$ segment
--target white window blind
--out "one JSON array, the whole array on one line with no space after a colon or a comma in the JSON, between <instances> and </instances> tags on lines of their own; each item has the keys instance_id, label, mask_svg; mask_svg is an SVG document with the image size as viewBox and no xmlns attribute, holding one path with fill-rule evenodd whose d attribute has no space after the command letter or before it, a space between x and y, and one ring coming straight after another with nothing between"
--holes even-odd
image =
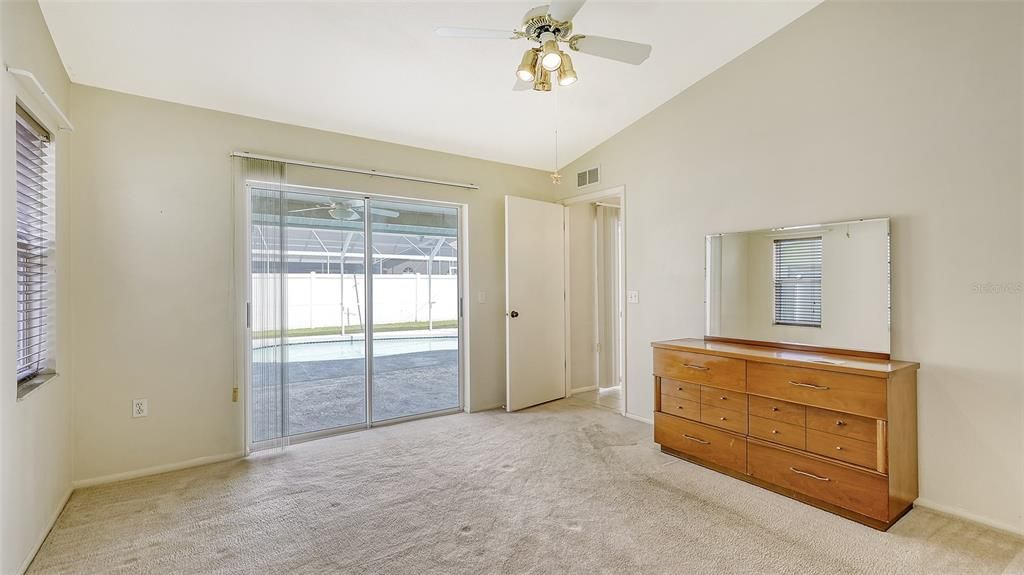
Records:
<instances>
[{"instance_id":1,"label":"white window blind","mask_svg":"<svg viewBox=\"0 0 1024 575\"><path fill-rule=\"evenodd\" d=\"M49 133L19 105L16 116L16 184L17 302L16 370L19 383L53 369L51 338L51 324L48 318L53 290L54 206L54 176L51 138Z\"/></svg>"},{"instance_id":2,"label":"white window blind","mask_svg":"<svg viewBox=\"0 0 1024 575\"><path fill-rule=\"evenodd\" d=\"M822 237L817 237L779 239L774 240L774 270L773 268L775 324L800 326L821 327Z\"/></svg>"}]
</instances>

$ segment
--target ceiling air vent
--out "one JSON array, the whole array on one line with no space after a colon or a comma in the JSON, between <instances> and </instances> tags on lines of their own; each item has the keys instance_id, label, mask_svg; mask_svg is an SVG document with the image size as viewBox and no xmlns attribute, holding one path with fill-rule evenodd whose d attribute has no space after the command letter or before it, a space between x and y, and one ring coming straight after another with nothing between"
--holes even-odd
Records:
<instances>
[{"instance_id":1,"label":"ceiling air vent","mask_svg":"<svg viewBox=\"0 0 1024 575\"><path fill-rule=\"evenodd\" d=\"M595 167L577 173L577 187L580 188L600 182L599 181L599 168Z\"/></svg>"}]
</instances>

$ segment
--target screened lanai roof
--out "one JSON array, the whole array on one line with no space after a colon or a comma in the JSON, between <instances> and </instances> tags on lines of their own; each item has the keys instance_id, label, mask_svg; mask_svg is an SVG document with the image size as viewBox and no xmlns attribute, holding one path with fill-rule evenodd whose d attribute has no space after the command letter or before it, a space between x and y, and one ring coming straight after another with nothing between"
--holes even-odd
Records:
<instances>
[{"instance_id":1,"label":"screened lanai roof","mask_svg":"<svg viewBox=\"0 0 1024 575\"><path fill-rule=\"evenodd\" d=\"M284 227L285 251L289 261L316 263L338 262L343 253L347 261L364 259L364 231L296 226ZM376 224L372 235L373 260L390 259L433 261L456 261L458 248L454 230L451 235L400 233L376 230ZM255 253L263 252L277 257L282 230L275 225L254 225L252 231L253 249Z\"/></svg>"},{"instance_id":2,"label":"screened lanai roof","mask_svg":"<svg viewBox=\"0 0 1024 575\"><path fill-rule=\"evenodd\" d=\"M280 244L283 240L288 261L308 263L337 263L342 256L349 262L362 262L364 258L364 215L370 211L373 261L375 265L383 260L418 261L457 261L458 211L452 207L384 200L346 199L290 189L286 191L267 190L266 197L253 196L252 249L257 258L261 252L276 260ZM334 214L358 219L339 219L331 215L330 205L336 206Z\"/></svg>"}]
</instances>

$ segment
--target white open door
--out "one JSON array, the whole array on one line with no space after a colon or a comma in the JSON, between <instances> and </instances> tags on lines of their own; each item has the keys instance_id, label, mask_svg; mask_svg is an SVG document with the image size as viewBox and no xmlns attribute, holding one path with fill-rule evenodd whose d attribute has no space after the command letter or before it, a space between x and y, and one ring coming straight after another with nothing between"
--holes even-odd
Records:
<instances>
[{"instance_id":1,"label":"white open door","mask_svg":"<svg viewBox=\"0 0 1024 575\"><path fill-rule=\"evenodd\" d=\"M563 205L510 196L505 197L506 321L506 345L507 411L514 411L549 401L565 397L565 342L564 235L563 221L564 209Z\"/></svg>"}]
</instances>

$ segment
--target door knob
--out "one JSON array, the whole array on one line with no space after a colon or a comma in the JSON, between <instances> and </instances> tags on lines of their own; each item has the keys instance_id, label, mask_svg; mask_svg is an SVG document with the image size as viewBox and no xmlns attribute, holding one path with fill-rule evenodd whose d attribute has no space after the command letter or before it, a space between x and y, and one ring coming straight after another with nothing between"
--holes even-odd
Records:
<instances>
[{"instance_id":1,"label":"door knob","mask_svg":"<svg viewBox=\"0 0 1024 575\"><path fill-rule=\"evenodd\" d=\"M510 317L513 318L513 319L518 317L519 315L520 314L516 311L514 310L510 312Z\"/></svg>"}]
</instances>

